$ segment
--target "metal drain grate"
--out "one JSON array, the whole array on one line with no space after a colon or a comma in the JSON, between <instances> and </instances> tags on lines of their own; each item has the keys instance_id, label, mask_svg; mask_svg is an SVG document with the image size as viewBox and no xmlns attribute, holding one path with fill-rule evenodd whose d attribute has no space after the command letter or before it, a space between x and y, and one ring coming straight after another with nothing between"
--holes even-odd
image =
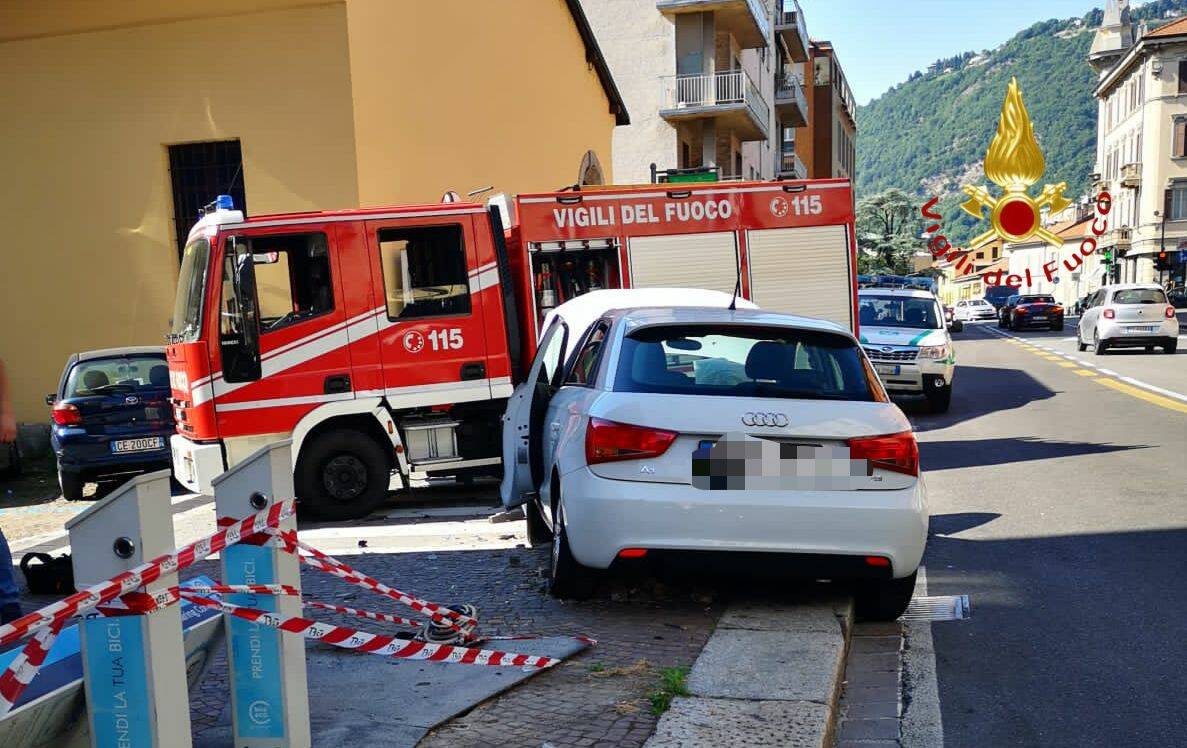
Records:
<instances>
[{"instance_id":1,"label":"metal drain grate","mask_svg":"<svg viewBox=\"0 0 1187 748\"><path fill-rule=\"evenodd\" d=\"M913 598L904 614L899 618L903 621L943 621L968 619L971 614L969 599L967 595L948 595L946 596L926 596Z\"/></svg>"}]
</instances>

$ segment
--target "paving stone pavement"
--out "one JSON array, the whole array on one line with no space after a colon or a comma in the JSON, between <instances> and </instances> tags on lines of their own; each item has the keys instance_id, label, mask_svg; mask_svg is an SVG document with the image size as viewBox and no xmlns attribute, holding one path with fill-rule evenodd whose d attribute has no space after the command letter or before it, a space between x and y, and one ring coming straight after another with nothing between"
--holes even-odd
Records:
<instances>
[{"instance_id":1,"label":"paving stone pavement","mask_svg":"<svg viewBox=\"0 0 1187 748\"><path fill-rule=\"evenodd\" d=\"M535 633L548 635L585 634L598 640L598 645L438 728L419 744L432 747L505 746L641 746L654 730L656 719L650 712L649 694L657 688L660 668L693 663L721 611L710 589L664 585L649 579L635 585L613 581L599 598L584 602L561 602L545 594L543 572L548 560L547 549L514 549L424 553L368 554L346 557L342 560L376 578L438 602L471 602L479 607L482 630L491 635ZM313 570L302 569L302 589L316 599L378 611L396 611L396 604ZM201 687L191 694L191 718L195 735L216 726L228 696L225 656L219 655ZM392 632L381 624L316 612L317 619L378 632ZM202 562L183 576L218 575L217 562ZM375 699L399 698L376 683ZM316 674L310 673L310 694L316 700Z\"/></svg>"}]
</instances>

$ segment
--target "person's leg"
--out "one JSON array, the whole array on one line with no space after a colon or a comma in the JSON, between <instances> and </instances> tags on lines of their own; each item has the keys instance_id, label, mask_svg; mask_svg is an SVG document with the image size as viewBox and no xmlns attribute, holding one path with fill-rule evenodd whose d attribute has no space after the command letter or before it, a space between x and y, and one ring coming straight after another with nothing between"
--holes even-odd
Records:
<instances>
[{"instance_id":1,"label":"person's leg","mask_svg":"<svg viewBox=\"0 0 1187 748\"><path fill-rule=\"evenodd\" d=\"M19 604L19 590L15 577L10 550L2 529L0 529L0 624L7 623L22 616Z\"/></svg>"}]
</instances>

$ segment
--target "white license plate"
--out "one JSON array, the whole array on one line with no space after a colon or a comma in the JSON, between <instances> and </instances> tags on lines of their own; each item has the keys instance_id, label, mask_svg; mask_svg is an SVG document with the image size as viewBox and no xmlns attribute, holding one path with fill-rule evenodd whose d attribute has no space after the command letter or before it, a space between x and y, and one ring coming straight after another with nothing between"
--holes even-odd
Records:
<instances>
[{"instance_id":1,"label":"white license plate","mask_svg":"<svg viewBox=\"0 0 1187 748\"><path fill-rule=\"evenodd\" d=\"M149 451L163 448L165 442L161 436L131 439L117 440L111 442L110 447L112 453L117 454L136 452Z\"/></svg>"},{"instance_id":2,"label":"white license plate","mask_svg":"<svg viewBox=\"0 0 1187 748\"><path fill-rule=\"evenodd\" d=\"M877 373L885 375L897 375L900 373L901 367L896 365L876 364L875 366Z\"/></svg>"},{"instance_id":3,"label":"white license plate","mask_svg":"<svg viewBox=\"0 0 1187 748\"><path fill-rule=\"evenodd\" d=\"M1036 321L1045 321L1049 318L1045 315L1037 315L1032 318Z\"/></svg>"},{"instance_id":4,"label":"white license plate","mask_svg":"<svg viewBox=\"0 0 1187 748\"><path fill-rule=\"evenodd\" d=\"M1125 334L1140 334L1156 332L1157 328L1156 326L1133 326L1124 328Z\"/></svg>"}]
</instances>

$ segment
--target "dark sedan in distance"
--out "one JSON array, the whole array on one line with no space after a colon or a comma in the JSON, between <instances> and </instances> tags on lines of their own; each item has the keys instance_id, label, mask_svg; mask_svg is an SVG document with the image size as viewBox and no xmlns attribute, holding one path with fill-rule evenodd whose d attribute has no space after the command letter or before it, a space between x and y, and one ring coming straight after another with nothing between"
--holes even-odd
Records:
<instances>
[{"instance_id":1,"label":"dark sedan in distance","mask_svg":"<svg viewBox=\"0 0 1187 748\"><path fill-rule=\"evenodd\" d=\"M169 437L175 431L170 401L170 379L163 346L147 346L105 349L72 354L65 365L56 392L46 398L52 407L51 442L57 459L59 479L63 495L68 500L81 500L85 483L116 479L171 466Z\"/></svg>"},{"instance_id":2,"label":"dark sedan in distance","mask_svg":"<svg viewBox=\"0 0 1187 748\"><path fill-rule=\"evenodd\" d=\"M1064 330L1064 309L1048 294L1023 294L1010 296L1006 303L999 311L999 327L1017 330L1034 327L1043 327L1055 331Z\"/></svg>"}]
</instances>

